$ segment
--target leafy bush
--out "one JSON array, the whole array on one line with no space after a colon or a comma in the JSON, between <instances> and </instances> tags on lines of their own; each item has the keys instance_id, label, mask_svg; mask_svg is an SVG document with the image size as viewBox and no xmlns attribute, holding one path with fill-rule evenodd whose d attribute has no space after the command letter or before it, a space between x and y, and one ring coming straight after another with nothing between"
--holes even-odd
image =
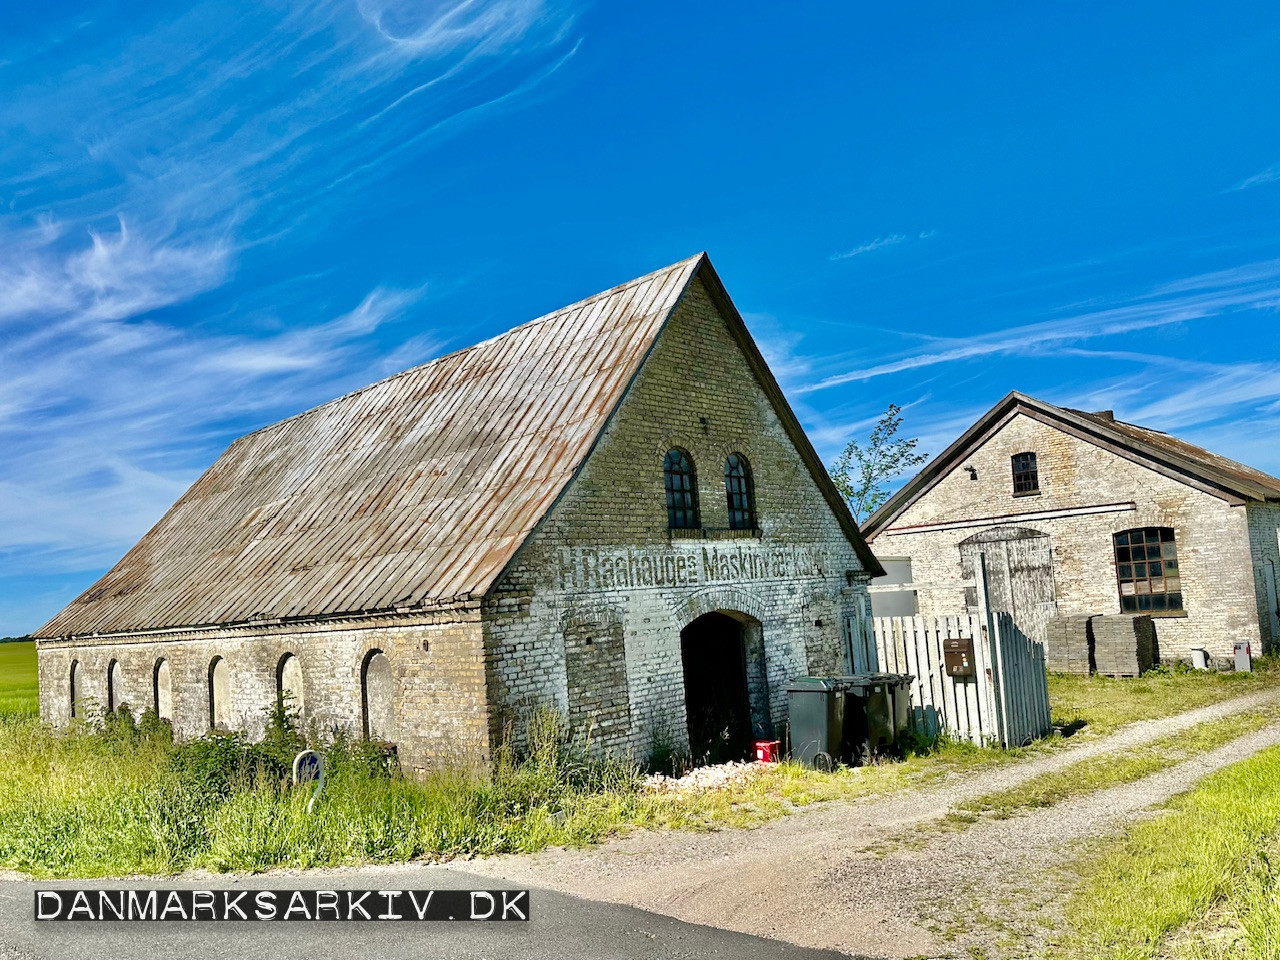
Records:
<instances>
[{"instance_id":1,"label":"leafy bush","mask_svg":"<svg viewBox=\"0 0 1280 960\"><path fill-rule=\"evenodd\" d=\"M353 738L341 732L321 750L326 766L326 777L330 780L387 780L401 775L395 744Z\"/></svg>"},{"instance_id":2,"label":"leafy bush","mask_svg":"<svg viewBox=\"0 0 1280 960\"><path fill-rule=\"evenodd\" d=\"M143 712L137 723L137 732L140 739L155 743L173 743L172 725L170 721L160 717L154 708L148 707Z\"/></svg>"},{"instance_id":3,"label":"leafy bush","mask_svg":"<svg viewBox=\"0 0 1280 960\"><path fill-rule=\"evenodd\" d=\"M258 745L248 743L242 735L212 732L204 737L177 745L169 757L169 766L180 782L195 795L212 799L224 799L237 790L249 789L257 785L278 787L287 781L291 770L277 756Z\"/></svg>"},{"instance_id":4,"label":"leafy bush","mask_svg":"<svg viewBox=\"0 0 1280 960\"><path fill-rule=\"evenodd\" d=\"M264 735L259 747L264 756L268 756L284 766L286 770L291 770L293 761L298 753L307 748L307 743L299 729L299 710L293 703L291 694L283 693L278 696L275 704L267 712L267 721Z\"/></svg>"},{"instance_id":5,"label":"leafy bush","mask_svg":"<svg viewBox=\"0 0 1280 960\"><path fill-rule=\"evenodd\" d=\"M122 704L113 711L109 711L104 714L102 729L102 736L109 742L125 745L133 744L138 740L140 735L137 722L127 704Z\"/></svg>"}]
</instances>

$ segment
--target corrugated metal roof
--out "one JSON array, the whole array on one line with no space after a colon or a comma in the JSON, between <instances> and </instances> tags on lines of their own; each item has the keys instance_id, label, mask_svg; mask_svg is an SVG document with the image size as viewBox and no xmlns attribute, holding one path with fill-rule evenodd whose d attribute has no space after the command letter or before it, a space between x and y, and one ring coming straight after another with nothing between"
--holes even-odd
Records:
<instances>
[{"instance_id":1,"label":"corrugated metal roof","mask_svg":"<svg viewBox=\"0 0 1280 960\"><path fill-rule=\"evenodd\" d=\"M699 255L519 326L493 339L428 363L238 439L116 566L35 635L49 637L391 610L483 594L571 479L633 378L662 326L706 257Z\"/></svg>"},{"instance_id":2,"label":"corrugated metal roof","mask_svg":"<svg viewBox=\"0 0 1280 960\"><path fill-rule=\"evenodd\" d=\"M1262 500L1280 498L1280 479L1166 433L1118 420L1102 414L1067 409L1126 440L1134 447L1153 456L1160 456L1180 464L1203 480L1251 499Z\"/></svg>"}]
</instances>

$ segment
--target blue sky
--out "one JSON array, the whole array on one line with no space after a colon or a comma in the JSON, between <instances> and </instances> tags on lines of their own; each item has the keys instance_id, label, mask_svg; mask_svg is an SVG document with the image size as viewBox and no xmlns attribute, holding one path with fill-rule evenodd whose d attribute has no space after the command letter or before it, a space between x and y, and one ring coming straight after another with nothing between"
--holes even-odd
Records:
<instances>
[{"instance_id":1,"label":"blue sky","mask_svg":"<svg viewBox=\"0 0 1280 960\"><path fill-rule=\"evenodd\" d=\"M237 435L706 248L819 449L828 460L893 401L905 407L905 431L936 453L1011 388L1163 429L1280 474L1280 6L1271 3L978 4L445 2L55 3L7 9L0 47L0 607L0 635L33 630L110 566Z\"/></svg>"}]
</instances>

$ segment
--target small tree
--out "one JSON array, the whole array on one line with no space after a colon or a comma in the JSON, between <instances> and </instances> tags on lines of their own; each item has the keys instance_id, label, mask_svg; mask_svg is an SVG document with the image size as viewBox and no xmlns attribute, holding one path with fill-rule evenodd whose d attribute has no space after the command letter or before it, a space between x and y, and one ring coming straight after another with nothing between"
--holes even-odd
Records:
<instances>
[{"instance_id":1,"label":"small tree","mask_svg":"<svg viewBox=\"0 0 1280 960\"><path fill-rule=\"evenodd\" d=\"M915 451L919 439L894 439L902 421L899 405L890 404L885 413L877 422L865 444L853 439L829 468L832 479L859 524L889 498L884 486L887 481L918 466L929 458Z\"/></svg>"}]
</instances>

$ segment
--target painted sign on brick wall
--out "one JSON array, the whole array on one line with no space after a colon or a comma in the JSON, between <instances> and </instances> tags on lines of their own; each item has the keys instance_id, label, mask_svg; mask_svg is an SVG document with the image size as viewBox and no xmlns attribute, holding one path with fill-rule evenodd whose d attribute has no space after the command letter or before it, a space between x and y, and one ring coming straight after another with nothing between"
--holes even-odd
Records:
<instances>
[{"instance_id":1,"label":"painted sign on brick wall","mask_svg":"<svg viewBox=\"0 0 1280 960\"><path fill-rule=\"evenodd\" d=\"M824 551L804 546L767 546L759 544L720 546L673 544L669 549L645 549L621 546L600 548L588 547L560 548L557 552L558 578L560 589L601 590L620 588L692 586L706 584L739 583L758 580L819 577L832 567Z\"/></svg>"}]
</instances>

